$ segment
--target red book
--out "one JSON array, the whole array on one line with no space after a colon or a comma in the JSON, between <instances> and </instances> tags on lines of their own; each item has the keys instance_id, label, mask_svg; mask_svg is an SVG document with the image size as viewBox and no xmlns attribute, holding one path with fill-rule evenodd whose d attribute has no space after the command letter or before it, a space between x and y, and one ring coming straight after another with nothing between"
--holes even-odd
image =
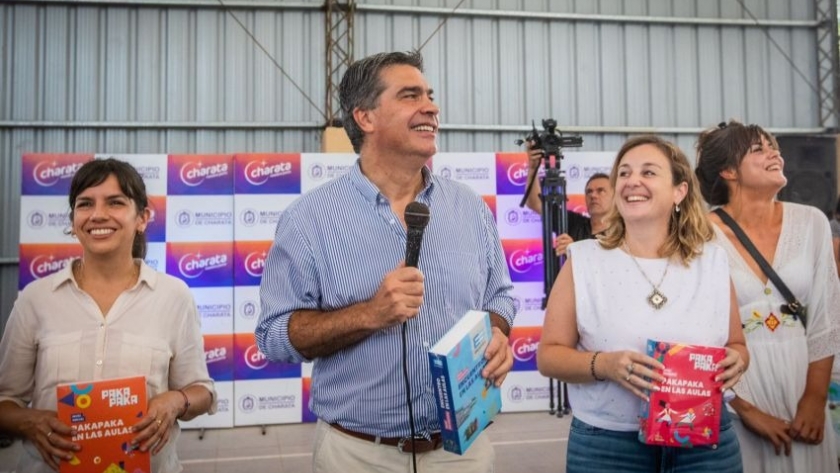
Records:
<instances>
[{"instance_id":1,"label":"red book","mask_svg":"<svg viewBox=\"0 0 840 473\"><path fill-rule=\"evenodd\" d=\"M714 382L715 376L723 370L717 369L717 364L724 359L726 353L724 348L682 344L647 340L647 354L655 358L666 366L661 374L665 377L664 382L657 384L661 390L647 392L651 401L641 403L639 440L647 444L674 447L691 447L718 443L722 403L721 382Z\"/></svg>"},{"instance_id":2,"label":"red book","mask_svg":"<svg viewBox=\"0 0 840 473\"><path fill-rule=\"evenodd\" d=\"M79 383L62 384L57 386L57 405L58 419L75 429L78 433L71 439L82 446L70 461L61 460L60 473L147 473L151 472L149 452L142 452L132 447L130 442L136 435L131 428L146 414L147 398L145 376L132 377Z\"/></svg>"}]
</instances>

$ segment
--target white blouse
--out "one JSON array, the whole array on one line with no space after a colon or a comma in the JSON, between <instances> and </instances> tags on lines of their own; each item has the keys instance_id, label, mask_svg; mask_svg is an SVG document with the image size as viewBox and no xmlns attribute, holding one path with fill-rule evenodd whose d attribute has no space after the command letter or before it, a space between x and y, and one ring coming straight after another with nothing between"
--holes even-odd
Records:
<instances>
[{"instance_id":1,"label":"white blouse","mask_svg":"<svg viewBox=\"0 0 840 473\"><path fill-rule=\"evenodd\" d=\"M95 301L78 287L69 264L61 271L31 283L23 290L14 305L0 345L0 401L11 401L23 406L55 411L57 407L56 388L57 384L146 375L148 399L160 393L194 384L205 386L214 397L211 413L215 412L214 384L207 371L199 317L193 297L185 283L171 276L155 271L140 260L135 260L141 267L137 284L122 293L104 317ZM172 427L167 445L152 460L152 470L161 473L181 472L176 453L176 445L180 430L177 422ZM32 443L26 442L17 469L18 473L51 472Z\"/></svg>"}]
</instances>

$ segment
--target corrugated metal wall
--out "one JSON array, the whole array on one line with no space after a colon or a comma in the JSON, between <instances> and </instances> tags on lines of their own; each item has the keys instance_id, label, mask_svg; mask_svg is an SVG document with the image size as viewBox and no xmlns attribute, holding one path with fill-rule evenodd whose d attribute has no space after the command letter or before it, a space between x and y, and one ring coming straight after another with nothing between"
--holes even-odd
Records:
<instances>
[{"instance_id":1,"label":"corrugated metal wall","mask_svg":"<svg viewBox=\"0 0 840 473\"><path fill-rule=\"evenodd\" d=\"M760 20L774 20L769 27L757 27L736 0L467 0L424 48L428 75L442 108L442 151L511 151L532 119L556 117L561 129L584 131L585 150L617 150L629 130L656 126L690 153L697 130L731 117L775 128L806 131L819 128L815 24L812 1L745 0L746 7ZM8 2L0 7L0 214L0 261L15 261L19 230L20 156L23 152L108 152L119 153L275 151L319 151L325 88L325 21L320 2L226 1L227 11L216 1L175 2L82 2ZM396 0L359 2L355 23L355 55L415 48L428 39L458 0ZM17 266L0 264L0 321L4 321L17 292ZM231 17L234 13L318 107L312 106Z\"/></svg>"}]
</instances>

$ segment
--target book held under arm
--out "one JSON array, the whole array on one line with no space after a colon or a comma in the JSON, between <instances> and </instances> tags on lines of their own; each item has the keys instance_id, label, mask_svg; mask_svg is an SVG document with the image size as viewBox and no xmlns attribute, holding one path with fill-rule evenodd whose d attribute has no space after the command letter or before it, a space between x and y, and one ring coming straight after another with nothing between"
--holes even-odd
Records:
<instances>
[{"instance_id":1,"label":"book held under arm","mask_svg":"<svg viewBox=\"0 0 840 473\"><path fill-rule=\"evenodd\" d=\"M721 382L715 382L714 377L722 371L716 367L726 356L725 348L672 343L653 340L647 340L647 354L655 358L665 366L662 374L666 379L657 385L661 390L646 392L651 400L641 402L639 440L647 444L674 447L689 447L718 444L722 403Z\"/></svg>"},{"instance_id":2,"label":"book held under arm","mask_svg":"<svg viewBox=\"0 0 840 473\"><path fill-rule=\"evenodd\" d=\"M150 455L148 451L142 452L130 444L136 435L131 428L145 415L147 408L147 397L145 376L133 377L57 385L58 419L77 431L72 441L80 444L81 450L76 452L72 460L60 462L60 473L150 473Z\"/></svg>"},{"instance_id":3,"label":"book held under arm","mask_svg":"<svg viewBox=\"0 0 840 473\"><path fill-rule=\"evenodd\" d=\"M485 351L492 337L492 331L488 312L480 311L469 311L429 350L429 361L437 404L444 450L462 455L498 413L501 407L501 390L480 375L482 370L486 365Z\"/></svg>"}]
</instances>

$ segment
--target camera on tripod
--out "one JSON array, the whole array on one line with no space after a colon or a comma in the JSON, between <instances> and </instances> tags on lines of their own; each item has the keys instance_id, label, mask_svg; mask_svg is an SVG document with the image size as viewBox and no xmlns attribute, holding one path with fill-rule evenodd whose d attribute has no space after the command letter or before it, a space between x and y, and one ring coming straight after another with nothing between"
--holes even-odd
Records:
<instances>
[{"instance_id":1,"label":"camera on tripod","mask_svg":"<svg viewBox=\"0 0 840 473\"><path fill-rule=\"evenodd\" d=\"M550 118L541 120L544 131L540 134L532 120L532 130L524 139L516 140L515 143L521 145L526 142L532 142L533 149L542 149L547 157L551 155L559 157L561 148L580 147L583 145L583 137L576 135L564 136L556 130L557 124L555 119Z\"/></svg>"}]
</instances>

